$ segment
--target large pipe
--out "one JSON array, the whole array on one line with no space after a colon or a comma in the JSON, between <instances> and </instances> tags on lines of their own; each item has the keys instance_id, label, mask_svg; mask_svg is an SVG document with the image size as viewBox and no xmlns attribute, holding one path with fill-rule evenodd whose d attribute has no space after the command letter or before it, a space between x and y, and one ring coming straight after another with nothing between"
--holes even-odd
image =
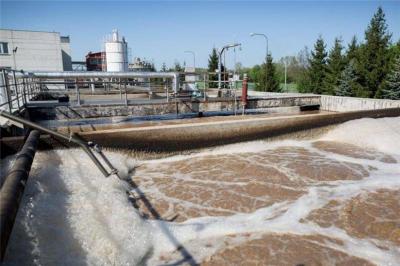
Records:
<instances>
[{"instance_id":1,"label":"large pipe","mask_svg":"<svg viewBox=\"0 0 400 266\"><path fill-rule=\"evenodd\" d=\"M111 72L89 71L65 71L63 72L32 72L16 73L16 77L30 77L46 79L63 79L96 78L171 78L173 81L173 89L176 94L179 90L179 73L175 72Z\"/></svg>"},{"instance_id":2,"label":"large pipe","mask_svg":"<svg viewBox=\"0 0 400 266\"><path fill-rule=\"evenodd\" d=\"M40 134L39 130L32 130L30 133L23 147L16 157L16 159L12 167L6 176L3 185L0 190L0 238L1 260L3 260L9 237L11 233L22 195L27 181L38 143Z\"/></svg>"}]
</instances>

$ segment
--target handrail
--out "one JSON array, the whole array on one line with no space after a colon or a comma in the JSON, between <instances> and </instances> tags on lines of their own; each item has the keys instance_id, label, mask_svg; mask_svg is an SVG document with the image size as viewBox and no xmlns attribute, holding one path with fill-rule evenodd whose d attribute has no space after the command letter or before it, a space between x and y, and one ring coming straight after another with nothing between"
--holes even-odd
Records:
<instances>
[{"instance_id":1,"label":"handrail","mask_svg":"<svg viewBox=\"0 0 400 266\"><path fill-rule=\"evenodd\" d=\"M118 177L118 171L109 161L102 152L101 147L91 141L87 142L80 138L76 135L72 134L69 136L63 134L49 129L41 126L28 120L22 118L11 114L3 110L0 110L0 115L11 120L22 124L30 128L32 128L50 135L63 140L74 143L80 146L86 153L102 173L106 177L107 177L116 173ZM93 154L92 149L100 155L103 160L111 170L109 173L96 156Z\"/></svg>"}]
</instances>

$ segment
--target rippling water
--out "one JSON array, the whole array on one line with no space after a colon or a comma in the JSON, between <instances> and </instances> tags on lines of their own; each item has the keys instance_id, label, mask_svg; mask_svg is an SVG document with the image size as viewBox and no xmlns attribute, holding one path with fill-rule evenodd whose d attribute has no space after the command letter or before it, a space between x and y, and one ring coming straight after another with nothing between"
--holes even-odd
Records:
<instances>
[{"instance_id":1,"label":"rippling water","mask_svg":"<svg viewBox=\"0 0 400 266\"><path fill-rule=\"evenodd\" d=\"M206 265L260 264L279 265L370 265L397 265L400 257L400 118L357 119L340 125L320 137L311 140L259 141L234 144L155 160L136 160L122 153L108 152L109 159L138 187L134 188L114 177L105 179L81 151L74 149L38 152L6 256L6 265L92 264L99 265L110 264L121 265L144 264L152 265L181 263L186 264L202 263Z\"/></svg>"}]
</instances>

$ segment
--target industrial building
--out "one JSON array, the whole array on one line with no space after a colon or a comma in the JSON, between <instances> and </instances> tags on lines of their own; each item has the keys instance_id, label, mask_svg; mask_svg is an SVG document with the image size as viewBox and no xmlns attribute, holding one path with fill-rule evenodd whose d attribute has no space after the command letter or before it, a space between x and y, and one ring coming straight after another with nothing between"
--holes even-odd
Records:
<instances>
[{"instance_id":1,"label":"industrial building","mask_svg":"<svg viewBox=\"0 0 400 266\"><path fill-rule=\"evenodd\" d=\"M26 30L22 30L0 29L0 68L17 69L21 69L25 71L72 71L71 55L70 40L69 36L61 36L59 32L30 31Z\"/></svg>"},{"instance_id":2,"label":"industrial building","mask_svg":"<svg viewBox=\"0 0 400 266\"><path fill-rule=\"evenodd\" d=\"M96 53L89 52L86 56L86 67L87 71L105 71L106 69L106 59L105 61L106 56L105 52L94 52Z\"/></svg>"},{"instance_id":3,"label":"industrial building","mask_svg":"<svg viewBox=\"0 0 400 266\"><path fill-rule=\"evenodd\" d=\"M129 71L138 72L149 72L154 71L154 67L152 63L142 59L138 57L136 57L133 62L134 63L129 63L128 67Z\"/></svg>"},{"instance_id":4,"label":"industrial building","mask_svg":"<svg viewBox=\"0 0 400 266\"><path fill-rule=\"evenodd\" d=\"M119 72L124 72L128 71L128 46L126 41L124 37L120 38L117 30L113 30L111 35L107 37L104 42L103 51L99 52L90 52L87 54L85 59L86 63L86 67L87 71L96 71Z\"/></svg>"}]
</instances>

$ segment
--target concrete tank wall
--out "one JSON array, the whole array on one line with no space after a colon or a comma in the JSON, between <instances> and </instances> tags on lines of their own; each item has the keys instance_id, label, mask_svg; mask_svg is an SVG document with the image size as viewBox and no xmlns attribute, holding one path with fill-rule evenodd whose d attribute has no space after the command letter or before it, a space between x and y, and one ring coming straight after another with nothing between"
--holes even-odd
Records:
<instances>
[{"instance_id":1,"label":"concrete tank wall","mask_svg":"<svg viewBox=\"0 0 400 266\"><path fill-rule=\"evenodd\" d=\"M143 150L155 152L184 150L253 140L272 137L344 122L349 120L367 117L374 118L396 116L400 116L400 108L390 108L392 109L371 110L348 112L326 113L272 117L251 117L239 120L192 123L169 125L159 125L118 129L99 130L80 133L80 136L87 140L93 141L104 147L125 149L126 150ZM40 149L49 149L59 147L67 147L72 144L60 141L56 141L47 136L42 136ZM0 139L0 143L3 147L8 146L14 147L18 144L23 144L24 137L18 137L14 138L4 138Z\"/></svg>"},{"instance_id":2,"label":"concrete tank wall","mask_svg":"<svg viewBox=\"0 0 400 266\"><path fill-rule=\"evenodd\" d=\"M320 106L321 110L340 112L354 111L361 110L371 110L391 108L396 108L400 107L400 100L375 99L364 98L346 97L337 96L321 95L320 102Z\"/></svg>"},{"instance_id":3,"label":"concrete tank wall","mask_svg":"<svg viewBox=\"0 0 400 266\"><path fill-rule=\"evenodd\" d=\"M31 113L33 119L48 120L78 119L87 118L109 117L118 116L129 116L131 115L138 116L159 115L180 113L179 114L200 112L223 111L233 111L235 108L235 102L231 100L210 100L205 101L201 100L169 102L159 103L136 104L125 106L126 105L94 106L80 106L62 106L47 108L43 107L35 108L30 108L29 112ZM308 96L306 97L267 98L257 99L250 99L248 102L248 108L253 109L283 107L287 107L319 104L319 96ZM241 101L236 101L236 110L241 113Z\"/></svg>"}]
</instances>

